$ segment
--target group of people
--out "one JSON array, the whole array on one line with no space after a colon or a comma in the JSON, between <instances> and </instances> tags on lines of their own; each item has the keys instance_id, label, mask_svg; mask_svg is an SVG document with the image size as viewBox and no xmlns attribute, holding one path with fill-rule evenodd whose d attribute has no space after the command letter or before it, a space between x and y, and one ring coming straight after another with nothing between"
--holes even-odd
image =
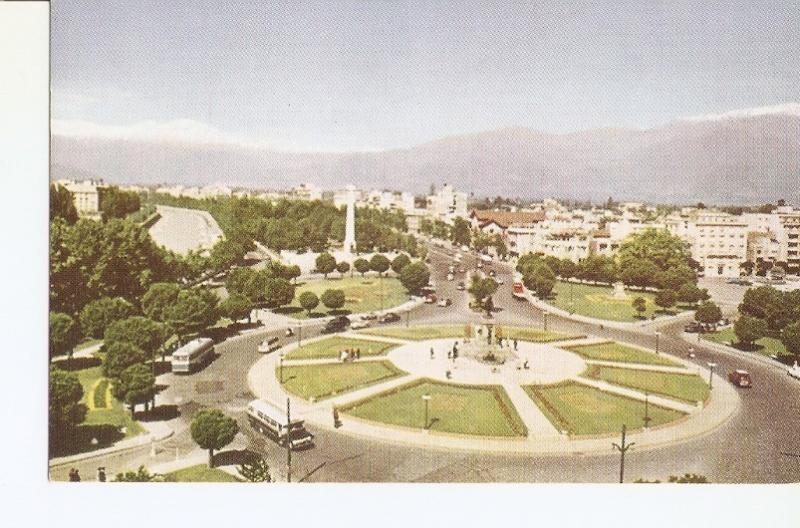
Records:
<instances>
[{"instance_id":1,"label":"group of people","mask_svg":"<svg viewBox=\"0 0 800 528\"><path fill-rule=\"evenodd\" d=\"M353 361L359 359L360 359L361 353L359 348L347 348L349 349L341 350L339 358L341 362Z\"/></svg>"},{"instance_id":2,"label":"group of people","mask_svg":"<svg viewBox=\"0 0 800 528\"><path fill-rule=\"evenodd\" d=\"M68 478L69 482L81 482L81 477L78 468L71 468L68 474ZM106 482L106 476L105 467L98 467L97 472L97 482Z\"/></svg>"}]
</instances>

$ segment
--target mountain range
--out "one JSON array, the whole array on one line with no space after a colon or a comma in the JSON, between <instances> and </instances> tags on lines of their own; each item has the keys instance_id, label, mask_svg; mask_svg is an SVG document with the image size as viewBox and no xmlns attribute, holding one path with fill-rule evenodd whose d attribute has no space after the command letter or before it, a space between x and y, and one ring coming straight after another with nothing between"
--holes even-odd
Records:
<instances>
[{"instance_id":1,"label":"mountain range","mask_svg":"<svg viewBox=\"0 0 800 528\"><path fill-rule=\"evenodd\" d=\"M448 137L409 148L373 152L327 153L279 151L266 145L229 139L219 132L203 129L200 137L184 122L175 131L168 127L139 129L139 133L54 121L51 149L52 178L94 176L116 183L204 185L217 182L249 188L282 189L307 181L325 189L338 189L349 183L364 188L387 188L424 194L431 184L447 183L480 196L500 195L526 198L613 199L671 203L759 204L783 199L800 205L800 104L792 104L677 120L648 130L603 128L564 134L548 133L519 127Z\"/></svg>"}]
</instances>

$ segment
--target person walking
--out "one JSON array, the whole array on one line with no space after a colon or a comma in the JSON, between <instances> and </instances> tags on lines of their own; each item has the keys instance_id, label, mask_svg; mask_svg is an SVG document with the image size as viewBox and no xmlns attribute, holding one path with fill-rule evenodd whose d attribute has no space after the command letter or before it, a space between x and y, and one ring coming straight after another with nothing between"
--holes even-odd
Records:
<instances>
[{"instance_id":1,"label":"person walking","mask_svg":"<svg viewBox=\"0 0 800 528\"><path fill-rule=\"evenodd\" d=\"M106 482L106 477L105 468L103 467L98 467L97 474L97 480L100 482Z\"/></svg>"},{"instance_id":2,"label":"person walking","mask_svg":"<svg viewBox=\"0 0 800 528\"><path fill-rule=\"evenodd\" d=\"M434 349L432 346L430 349L430 359L434 359Z\"/></svg>"},{"instance_id":3,"label":"person walking","mask_svg":"<svg viewBox=\"0 0 800 528\"><path fill-rule=\"evenodd\" d=\"M513 346L515 351L519 350L518 349L518 340L515 338L513 341Z\"/></svg>"},{"instance_id":4,"label":"person walking","mask_svg":"<svg viewBox=\"0 0 800 528\"><path fill-rule=\"evenodd\" d=\"M80 482L81 480L78 469L74 468L71 468L69 472L69 481L72 482Z\"/></svg>"}]
</instances>

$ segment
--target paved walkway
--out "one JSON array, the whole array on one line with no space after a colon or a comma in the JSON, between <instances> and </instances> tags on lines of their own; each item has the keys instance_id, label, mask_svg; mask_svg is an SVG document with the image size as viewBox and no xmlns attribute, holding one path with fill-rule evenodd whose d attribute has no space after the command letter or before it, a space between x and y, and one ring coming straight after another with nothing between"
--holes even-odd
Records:
<instances>
[{"instance_id":1,"label":"paved walkway","mask_svg":"<svg viewBox=\"0 0 800 528\"><path fill-rule=\"evenodd\" d=\"M340 415L341 426L335 429L342 434L365 437L384 442L450 450L562 455L571 453L608 452L613 436L571 438L558 433L520 386L519 382L499 379L496 383L502 384L529 430L529 438L491 438L449 434L368 422L349 415ZM629 440L637 442L638 450L646 450L673 444L707 434L730 418L739 409L739 396L730 384L716 383L704 408L658 396L650 395L649 400L654 404L687 413L686 417L678 422L651 429L628 432ZM333 406L340 406L412 381L420 376L418 372L315 403L308 402L287 394L274 377L277 355L268 355L257 361L248 373L248 384L252 393L276 405L284 406L288 397L292 402L292 409L310 424L327 429L334 429L332 416ZM574 376L570 378L577 382L643 401L646 395L635 390ZM414 352L421 365L431 361L424 350ZM428 348L424 341L408 343L415 348L421 345ZM575 342L591 342L592 337ZM685 364L681 358L669 358ZM484 383L492 383L491 379L484 379ZM286 347L291 350L296 344Z\"/></svg>"}]
</instances>

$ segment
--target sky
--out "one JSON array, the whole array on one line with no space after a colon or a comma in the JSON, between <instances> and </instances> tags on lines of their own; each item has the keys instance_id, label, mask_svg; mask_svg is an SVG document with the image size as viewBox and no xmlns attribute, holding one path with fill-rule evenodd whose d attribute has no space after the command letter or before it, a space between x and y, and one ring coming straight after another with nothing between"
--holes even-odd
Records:
<instances>
[{"instance_id":1,"label":"sky","mask_svg":"<svg viewBox=\"0 0 800 528\"><path fill-rule=\"evenodd\" d=\"M800 102L800 2L659 0L588 2L307 1L299 2L237 1L52 0L52 115L56 131L90 134L101 130L144 134L181 135L211 142L224 138L292 151L334 151L377 150L412 146L443 137L517 126L558 133L604 127L650 128L679 118Z\"/></svg>"}]
</instances>

